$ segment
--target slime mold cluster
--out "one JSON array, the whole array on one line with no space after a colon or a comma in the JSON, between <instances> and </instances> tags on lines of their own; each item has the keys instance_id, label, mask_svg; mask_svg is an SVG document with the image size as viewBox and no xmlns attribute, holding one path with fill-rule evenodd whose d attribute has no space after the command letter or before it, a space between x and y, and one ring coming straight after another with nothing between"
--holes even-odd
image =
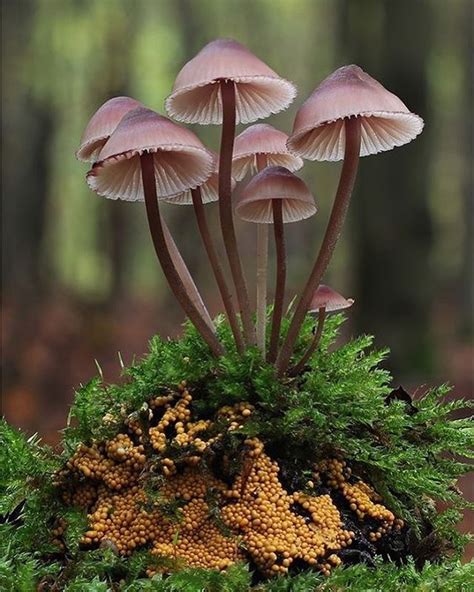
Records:
<instances>
[{"instance_id":1,"label":"slime mold cluster","mask_svg":"<svg viewBox=\"0 0 474 592\"><path fill-rule=\"evenodd\" d=\"M125 422L123 431L111 439L88 446L81 445L57 476L57 483L67 504L79 506L87 511L88 529L81 541L84 548L109 546L119 555L130 556L136 549L147 547L156 558L171 558L176 565L222 570L239 561L249 560L263 576L287 574L295 566L313 567L326 575L343 561L344 550L350 549L361 532L373 545L382 545L389 534L400 533L404 525L383 503L381 498L371 486L355 476L344 460L333 457L310 466L311 475L303 485L303 490L290 490L280 476L280 464L266 452L261 440L238 435L254 412L253 406L244 402L220 408L213 419L195 419L191 410L192 396L183 382L177 392L150 399L145 423L131 417ZM232 460L221 445L231 435L239 442L237 467L231 470ZM159 568L148 567L147 574L169 570L169 564ZM357 524L357 534L346 525L349 515L353 524ZM338 506L345 508L344 517ZM155 494L150 495L150 484Z\"/></svg>"}]
</instances>

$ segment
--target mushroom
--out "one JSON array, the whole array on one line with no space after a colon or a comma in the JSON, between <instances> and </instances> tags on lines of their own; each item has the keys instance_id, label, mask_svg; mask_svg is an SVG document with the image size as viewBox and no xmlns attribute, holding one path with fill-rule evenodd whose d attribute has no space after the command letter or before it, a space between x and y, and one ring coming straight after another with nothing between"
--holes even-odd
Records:
<instances>
[{"instance_id":1,"label":"mushroom","mask_svg":"<svg viewBox=\"0 0 474 592\"><path fill-rule=\"evenodd\" d=\"M236 180L240 181L249 173L256 173L268 166L282 166L293 172L302 168L304 160L289 151L286 145L289 135L267 124L255 124L247 128L235 138L232 167L233 175Z\"/></svg>"},{"instance_id":2,"label":"mushroom","mask_svg":"<svg viewBox=\"0 0 474 592\"><path fill-rule=\"evenodd\" d=\"M237 246L231 202L231 180L232 156L236 123L248 123L285 109L292 101L296 94L295 86L283 79L242 45L231 39L218 39L208 44L182 68L176 79L172 93L166 101L166 108L169 115L183 122L206 124L222 124L219 170L219 211L224 244L239 302L245 339L247 345L256 342L247 287Z\"/></svg>"},{"instance_id":3,"label":"mushroom","mask_svg":"<svg viewBox=\"0 0 474 592\"><path fill-rule=\"evenodd\" d=\"M207 312L203 315L203 304L198 294L191 292L176 267L176 260L171 255L169 245L169 233L164 225L159 210L158 197L166 197L200 185L209 177L215 166L213 155L204 147L195 134L147 108L137 107L125 115L99 154L97 161L87 175L87 183L98 194L114 199L122 199L130 201L145 201L148 220L155 250L169 284L176 298L189 318L215 355L223 354L223 349L215 334L214 328Z\"/></svg>"},{"instance_id":4,"label":"mushroom","mask_svg":"<svg viewBox=\"0 0 474 592\"><path fill-rule=\"evenodd\" d=\"M345 309L350 307L354 304L354 299L347 299L328 286L321 284L314 293L310 304L308 313L318 313L318 324L311 343L301 359L289 372L290 375L294 376L300 373L303 369L306 363L318 346L323 332L324 324L327 312L332 312Z\"/></svg>"},{"instance_id":5,"label":"mushroom","mask_svg":"<svg viewBox=\"0 0 474 592\"><path fill-rule=\"evenodd\" d=\"M124 116L130 111L142 105L140 102L132 98L124 96L112 98L104 103L94 114L91 118L86 127L81 138L79 148L76 153L77 160L88 162L94 162L103 147Z\"/></svg>"},{"instance_id":6,"label":"mushroom","mask_svg":"<svg viewBox=\"0 0 474 592\"><path fill-rule=\"evenodd\" d=\"M300 169L303 165L303 160L288 151L286 144L288 138L287 134L267 124L256 124L247 128L235 138L232 168L234 177L238 180L242 180L248 172L258 172L269 166L283 166L292 171ZM257 224L257 280L256 293L257 297L256 320L257 344L264 354L265 346L267 290L268 224Z\"/></svg>"},{"instance_id":7,"label":"mushroom","mask_svg":"<svg viewBox=\"0 0 474 592\"><path fill-rule=\"evenodd\" d=\"M323 277L333 253L345 219L357 173L359 157L377 153L410 142L422 131L423 121L419 116L410 112L404 103L356 65L340 67L321 83L298 111L292 134L287 143L289 150L303 157L314 160L344 160L331 214L318 256L293 315L288 332L277 361L277 369L280 376L286 371L292 352L313 293Z\"/></svg>"},{"instance_id":8,"label":"mushroom","mask_svg":"<svg viewBox=\"0 0 474 592\"><path fill-rule=\"evenodd\" d=\"M169 203L181 205L193 205L198 227L211 265L221 296L227 316L239 353L243 353L244 345L238 320L234 305L232 301L232 296L226 282L225 278L209 229L203 205L218 200L218 170L216 169L209 178L198 188L186 190L179 194L162 199ZM217 156L214 154L216 161L217 164Z\"/></svg>"},{"instance_id":9,"label":"mushroom","mask_svg":"<svg viewBox=\"0 0 474 592\"><path fill-rule=\"evenodd\" d=\"M296 222L314 215L317 210L313 196L303 181L284 167L277 166L266 168L255 176L244 189L236 206L236 211L242 219L260 224L274 224L274 233L277 259L276 264L276 280L275 297L269 351L267 358L269 362L274 362L277 354L284 299L286 276L286 259L283 223Z\"/></svg>"},{"instance_id":10,"label":"mushroom","mask_svg":"<svg viewBox=\"0 0 474 592\"><path fill-rule=\"evenodd\" d=\"M81 138L81 143L76 155L79 160L94 162L103 147L125 114L139 106L142 106L140 102L130 97L116 97L109 100L100 107L91 118ZM183 283L196 304L207 323L213 328L212 321L189 271L164 220L162 220L166 242L175 267Z\"/></svg>"}]
</instances>

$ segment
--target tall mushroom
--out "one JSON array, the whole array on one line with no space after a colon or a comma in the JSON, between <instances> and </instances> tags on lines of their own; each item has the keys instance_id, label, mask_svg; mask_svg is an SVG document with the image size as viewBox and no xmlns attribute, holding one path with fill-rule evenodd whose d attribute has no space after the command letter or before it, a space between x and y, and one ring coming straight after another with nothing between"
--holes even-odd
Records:
<instances>
[{"instance_id":1,"label":"tall mushroom","mask_svg":"<svg viewBox=\"0 0 474 592\"><path fill-rule=\"evenodd\" d=\"M318 314L318 324L312 340L307 350L300 360L293 368L289 370L289 374L293 376L299 374L304 368L306 363L317 348L319 344L323 331L326 313L338 311L351 307L354 303L354 299L347 299L328 286L321 284L314 293L308 311L309 313Z\"/></svg>"},{"instance_id":2,"label":"tall mushroom","mask_svg":"<svg viewBox=\"0 0 474 592\"><path fill-rule=\"evenodd\" d=\"M79 148L76 153L76 157L82 161L94 163L103 147L124 116L129 112L142 105L139 101L129 97L122 96L112 98L107 101L93 114L82 135ZM211 328L213 327L212 321L191 275L167 226L164 220L162 220L166 242L174 265L182 281L202 315Z\"/></svg>"},{"instance_id":3,"label":"tall mushroom","mask_svg":"<svg viewBox=\"0 0 474 592\"><path fill-rule=\"evenodd\" d=\"M418 115L411 113L402 101L356 65L350 65L338 69L321 83L298 111L291 136L288 141L288 148L294 153L311 160L344 160L338 186L329 221L318 256L296 308L284 343L277 360L278 375L282 375L287 369L293 349L312 296L326 270L333 253L345 219L357 173L359 157L377 153L408 143L422 131L423 121Z\"/></svg>"},{"instance_id":4,"label":"tall mushroom","mask_svg":"<svg viewBox=\"0 0 474 592\"><path fill-rule=\"evenodd\" d=\"M232 295L228 287L211 235L208 225L204 209L204 204L218 200L218 169L216 169L209 178L199 187L185 191L179 194L162 199L169 203L181 205L193 205L198 226L222 299L223 303L236 344L237 349L241 354L244 349L244 345L238 320L234 305L232 301Z\"/></svg>"},{"instance_id":5,"label":"tall mushroom","mask_svg":"<svg viewBox=\"0 0 474 592\"><path fill-rule=\"evenodd\" d=\"M276 251L276 281L275 296L270 343L267 359L272 363L275 359L277 354L283 308L286 277L286 259L283 223L296 222L314 215L317 210L313 196L303 181L285 168L277 166L266 168L255 176L243 190L236 206L236 211L242 219L260 224L269 224L273 222Z\"/></svg>"},{"instance_id":6,"label":"tall mushroom","mask_svg":"<svg viewBox=\"0 0 474 592\"><path fill-rule=\"evenodd\" d=\"M203 316L201 306L190 293L177 270L169 249L167 234L159 211L158 198L169 196L200 185L211 175L215 165L213 156L192 132L143 107L138 107L125 115L101 151L97 161L87 175L87 180L90 187L99 194L114 199L122 199L132 201L145 201L148 220L155 250L172 291L185 312L215 355L222 355L223 349L209 320Z\"/></svg>"},{"instance_id":7,"label":"tall mushroom","mask_svg":"<svg viewBox=\"0 0 474 592\"><path fill-rule=\"evenodd\" d=\"M166 108L169 115L185 123L222 124L222 130L219 169L219 208L222 232L228 260L240 307L245 341L249 344L256 342L247 287L237 246L231 203L231 180L232 158L236 123L248 123L285 109L292 101L296 94L295 86L283 79L242 45L231 39L218 39L208 44L182 68L176 79L172 93L166 101Z\"/></svg>"},{"instance_id":8,"label":"tall mushroom","mask_svg":"<svg viewBox=\"0 0 474 592\"><path fill-rule=\"evenodd\" d=\"M235 138L232 168L234 177L238 180L242 180L249 172L253 174L258 172L269 166L283 166L293 172L303 167L303 159L289 152L286 143L288 139L287 134L267 124L255 124L247 128ZM267 278L268 256L268 224L257 224L257 254L256 261L257 271L256 300L256 322L257 344L262 352L265 352L266 332Z\"/></svg>"}]
</instances>

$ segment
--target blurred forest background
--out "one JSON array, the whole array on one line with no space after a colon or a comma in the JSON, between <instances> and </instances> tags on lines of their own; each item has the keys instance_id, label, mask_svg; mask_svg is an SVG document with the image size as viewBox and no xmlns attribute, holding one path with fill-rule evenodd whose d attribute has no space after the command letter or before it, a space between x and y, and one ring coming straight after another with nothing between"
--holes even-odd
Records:
<instances>
[{"instance_id":1,"label":"blurred forest background","mask_svg":"<svg viewBox=\"0 0 474 592\"><path fill-rule=\"evenodd\" d=\"M109 381L120 377L119 350L126 364L143 353L152 334L177 335L183 318L154 259L142 204L107 201L89 191L84 180L87 167L75 160L74 153L89 117L104 101L115 95L131 95L160 112L179 68L207 42L223 35L238 39L283 76L295 81L300 93L291 109L267 121L289 133L296 109L323 78L342 64L357 63L403 99L410 109L425 118L425 132L408 146L363 159L347 227L325 281L355 301L347 331L376 333L378 345L391 347L390 370L406 388L450 380L456 396L469 397L473 390L473 183L472 0L32 0L2 0L2 176L3 180L2 297L3 394L4 412L10 421L54 443L65 421L75 386L96 374L95 359ZM316 217L288 230L289 253L289 297L303 284L323 234L338 177L339 164L306 162L301 174L314 191L320 210ZM164 213L211 310L216 313L220 306L190 208L169 205ZM248 281L254 280L255 227L238 224ZM216 150L218 146L219 128L194 128L203 141ZM216 207L208 206L211 217L216 222Z\"/></svg>"}]
</instances>

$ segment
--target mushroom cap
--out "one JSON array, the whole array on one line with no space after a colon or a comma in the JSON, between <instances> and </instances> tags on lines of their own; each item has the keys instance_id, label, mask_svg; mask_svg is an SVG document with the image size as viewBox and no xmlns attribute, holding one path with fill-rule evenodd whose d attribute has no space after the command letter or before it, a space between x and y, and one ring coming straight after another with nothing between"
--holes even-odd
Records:
<instances>
[{"instance_id":1,"label":"mushroom cap","mask_svg":"<svg viewBox=\"0 0 474 592\"><path fill-rule=\"evenodd\" d=\"M218 184L219 179L218 172L218 158L216 154L209 150L213 155L215 159L216 168L209 178L200 186L201 192L201 196L203 204L214 202L219 199ZM187 190L176 195L164 198L163 201L177 205L193 205L191 190ZM231 180L232 185L232 189L234 189L236 182L233 177Z\"/></svg>"},{"instance_id":2,"label":"mushroom cap","mask_svg":"<svg viewBox=\"0 0 474 592\"><path fill-rule=\"evenodd\" d=\"M139 107L125 115L100 153L98 161L87 174L87 180L89 187L99 194L112 199L121 199L129 201L144 200L140 160L139 156L145 152L154 153L154 163L157 193L158 197L170 196L201 185L211 174L215 167L214 156L201 142L194 133L151 110L143 107Z\"/></svg>"},{"instance_id":3,"label":"mushroom cap","mask_svg":"<svg viewBox=\"0 0 474 592\"><path fill-rule=\"evenodd\" d=\"M87 162L94 162L97 158L101 150L123 117L130 111L141 105L140 102L132 98L124 96L115 97L105 102L94 114L89 121L82 135L79 148L76 153L76 159Z\"/></svg>"},{"instance_id":4,"label":"mushroom cap","mask_svg":"<svg viewBox=\"0 0 474 592\"><path fill-rule=\"evenodd\" d=\"M299 221L315 214L317 209L313 196L304 182L286 168L279 166L266 168L253 177L243 190L236 206L236 211L242 220L263 224L273 223L273 215L272 200L282 200L283 222L287 223Z\"/></svg>"},{"instance_id":5,"label":"mushroom cap","mask_svg":"<svg viewBox=\"0 0 474 592\"><path fill-rule=\"evenodd\" d=\"M296 89L292 83L282 78L241 44L231 39L217 39L207 44L197 55L184 65L176 78L172 93L166 101L166 111L172 117L185 123L214 124L222 123L222 103L219 80L232 80L235 84L236 106L236 123L248 123L285 109L292 101L296 95Z\"/></svg>"},{"instance_id":6,"label":"mushroom cap","mask_svg":"<svg viewBox=\"0 0 474 592\"><path fill-rule=\"evenodd\" d=\"M361 144L360 155L364 156L388 150L407 143L413 139L422 131L424 123L418 115L411 113L402 101L355 64L339 68L322 82L300 108L295 119L293 132L288 141L288 149L309 160L322 160L335 161L343 159L345 145L344 118L359 117L361 124Z\"/></svg>"},{"instance_id":7,"label":"mushroom cap","mask_svg":"<svg viewBox=\"0 0 474 592\"><path fill-rule=\"evenodd\" d=\"M347 299L337 292L328 286L321 283L314 293L308 311L311 313L318 312L320 308L325 308L327 312L331 312L351 307L354 303L354 299Z\"/></svg>"},{"instance_id":8,"label":"mushroom cap","mask_svg":"<svg viewBox=\"0 0 474 592\"><path fill-rule=\"evenodd\" d=\"M201 192L201 197L203 204L206 204L218 201L219 197L218 192L218 173L212 173L210 177L200 186ZM177 194L163 198L163 201L175 205L193 205L191 190L189 189Z\"/></svg>"},{"instance_id":9,"label":"mushroom cap","mask_svg":"<svg viewBox=\"0 0 474 592\"><path fill-rule=\"evenodd\" d=\"M256 124L247 128L235 138L232 164L234 177L238 180L242 180L249 171L253 173L258 172L257 161L257 155L265 155L266 166L283 166L291 171L295 171L303 167L303 160L289 151L286 145L288 138L287 134L267 124Z\"/></svg>"}]
</instances>

